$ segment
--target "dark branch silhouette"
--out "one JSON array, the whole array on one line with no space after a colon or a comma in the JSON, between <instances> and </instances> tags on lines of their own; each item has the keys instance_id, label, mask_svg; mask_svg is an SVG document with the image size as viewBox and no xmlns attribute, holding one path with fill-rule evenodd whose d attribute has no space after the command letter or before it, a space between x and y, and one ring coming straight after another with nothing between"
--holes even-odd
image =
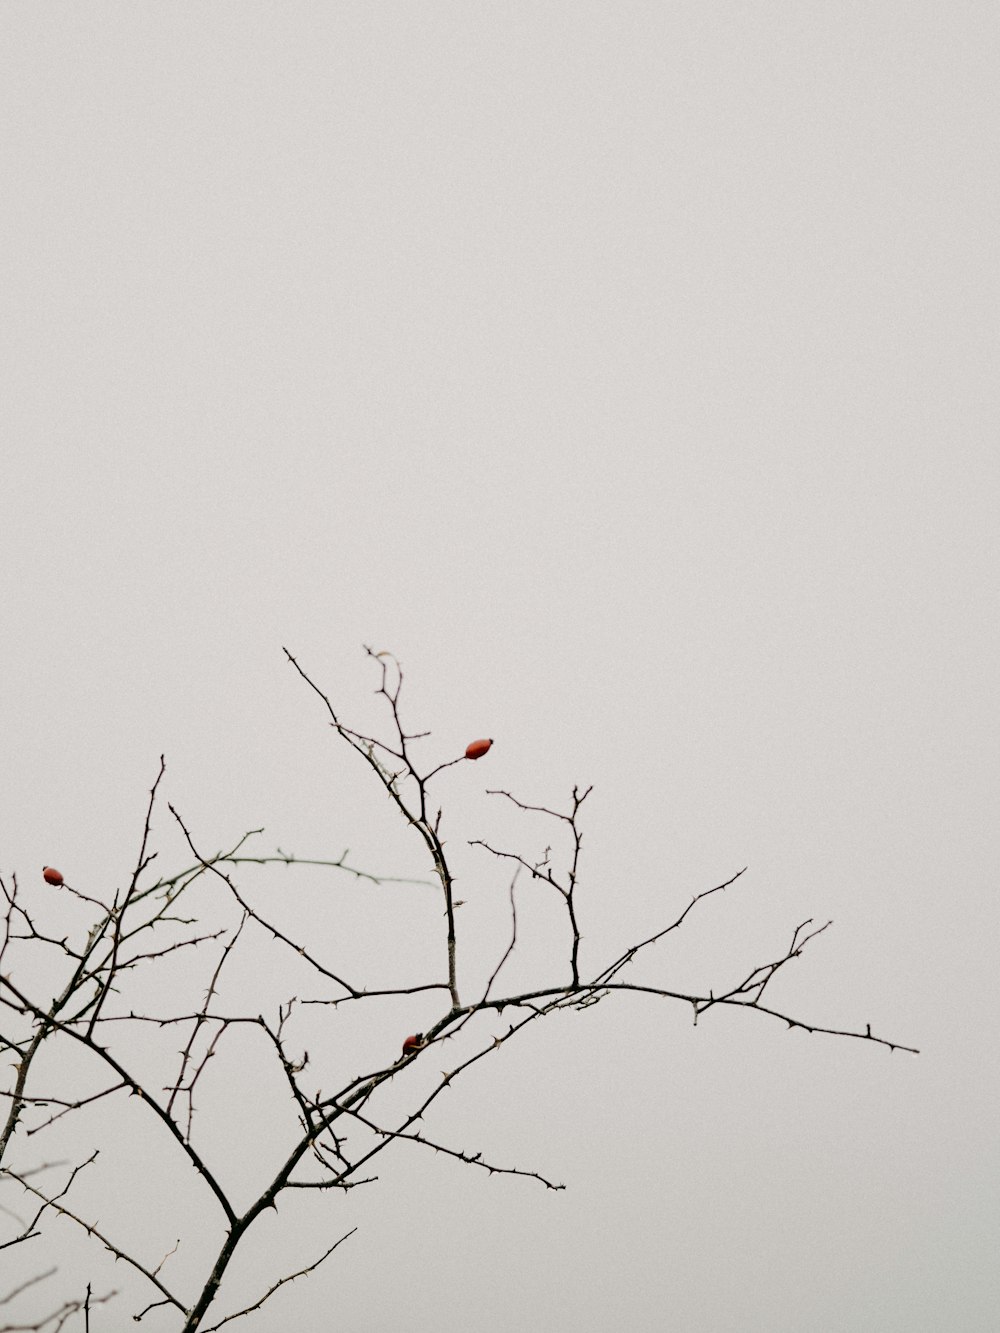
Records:
<instances>
[{"instance_id":1,"label":"dark branch silhouette","mask_svg":"<svg viewBox=\"0 0 1000 1333\"><path fill-rule=\"evenodd\" d=\"M209 852L173 804L166 805L190 863L174 874L152 876L152 842L166 769L162 758L148 797L138 853L124 887L111 893L66 882L53 867L26 893L17 877L0 878L4 929L0 942L0 1044L10 1070L0 1137L0 1183L19 1192L27 1211L0 1205L0 1248L42 1253L51 1218L71 1224L133 1273L147 1293L131 1318L170 1308L178 1331L213 1330L257 1314L286 1285L315 1271L355 1232L350 1230L304 1268L263 1279L263 1295L220 1316L216 1306L231 1262L246 1234L284 1191L347 1191L376 1181L369 1169L386 1150L409 1144L489 1173L522 1176L553 1190L565 1188L536 1170L489 1161L482 1152L440 1141L423 1123L442 1092L530 1025L559 1009L582 1009L623 992L667 998L689 1007L696 1022L718 1007L744 1010L792 1029L866 1041L893 1049L914 1050L862 1027L819 1024L792 1014L770 1000L779 973L832 924L803 921L769 960L749 967L739 979L687 993L639 980L631 968L710 898L734 887L744 870L700 892L656 932L590 967L585 963L576 892L583 870L581 816L592 788L573 787L567 808L527 803L508 791L490 791L532 820L549 820L569 834L566 862L557 862L549 848L538 861L479 837L467 841L495 862L510 863L510 927L497 942L492 969L460 991L456 883L442 834L443 812L431 799L431 782L445 770L484 757L491 742L476 742L464 754L422 766L414 745L430 734L405 730L401 708L403 673L394 657L368 649L389 723L385 736L369 736L345 724L327 695L287 650L287 659L324 708L330 726L367 767L415 838L430 879L381 876L348 864L346 851L334 858L254 853L249 845L263 830L243 834L227 851ZM136 1229L92 1220L67 1200L82 1170L98 1171L97 1150L70 1168L60 1188L44 1182L65 1163L16 1163L13 1155L73 1115L87 1127L122 1096L135 1100L150 1129L199 1185L222 1234L213 1253L205 1254L197 1289L179 1290L168 1274L175 1248L156 1260L129 1238ZM417 984L369 987L363 960L343 955L343 941L325 941L295 917L287 893L269 895L263 908L240 881L249 866L268 873L283 875L307 866L368 890L421 884L439 893L442 926L437 955ZM197 1131L202 1117L227 1115L205 1077L239 1032L253 1038L261 1077L271 1064L288 1101L281 1164L267 1168L249 1151L244 1169L253 1178L248 1201L238 1201ZM416 996L441 998L434 1022L330 1091L308 1084L307 1013ZM524 876L554 893L565 915L549 976L538 986L504 993L500 978L519 941L518 898ZM303 999L288 992L272 1013L221 1004L223 982L243 955L249 937L261 937L314 979L320 994ZM183 950L202 963L194 990L179 982L168 1012L157 1012L144 990L157 967ZM178 1030L180 1047L155 1079L137 1071L131 1034ZM44 1316L0 1325L4 1329L60 1330L72 1316L113 1299L115 1292L93 1297L89 1288ZM59 1063L38 1058L54 1044L84 1053L97 1086L58 1081ZM37 1271L0 1292L0 1306L24 1304L56 1276L56 1266L42 1261ZM393 1080L412 1088L408 1112L392 1114L379 1094ZM54 994L35 983L38 956L60 975ZM428 1080L431 1051L455 1053L439 1076Z\"/></svg>"}]
</instances>

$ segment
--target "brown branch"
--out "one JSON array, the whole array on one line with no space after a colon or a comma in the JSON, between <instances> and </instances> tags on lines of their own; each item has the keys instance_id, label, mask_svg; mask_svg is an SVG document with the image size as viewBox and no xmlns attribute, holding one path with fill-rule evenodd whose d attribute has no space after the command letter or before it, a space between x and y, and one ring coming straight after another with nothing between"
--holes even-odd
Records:
<instances>
[{"instance_id":1,"label":"brown branch","mask_svg":"<svg viewBox=\"0 0 1000 1333\"><path fill-rule=\"evenodd\" d=\"M350 1109L349 1114L372 1131L387 1140L393 1139L413 1142L429 1148L439 1153L450 1156L466 1164L476 1166L486 1170L491 1174L504 1174L520 1176L537 1180L551 1190L564 1190L566 1185L554 1183L538 1173L522 1169L498 1166L484 1161L481 1153L471 1154L442 1145L418 1133L409 1133L402 1129L392 1130L383 1128L358 1112ZM492 1042L488 1050L496 1049L496 1042Z\"/></svg>"},{"instance_id":2,"label":"brown branch","mask_svg":"<svg viewBox=\"0 0 1000 1333\"><path fill-rule=\"evenodd\" d=\"M285 1276L272 1285L257 1302L227 1316L207 1329L203 1333L213 1333L228 1323L260 1309L267 1300L283 1286L315 1270L346 1240L359 1229L355 1227L342 1236L319 1257L315 1262L296 1272Z\"/></svg>"},{"instance_id":3,"label":"brown branch","mask_svg":"<svg viewBox=\"0 0 1000 1333\"><path fill-rule=\"evenodd\" d=\"M58 1270L54 1267L26 1280L22 1283L0 1298L0 1305L6 1305L30 1287L54 1275Z\"/></svg>"},{"instance_id":4,"label":"brown branch","mask_svg":"<svg viewBox=\"0 0 1000 1333\"><path fill-rule=\"evenodd\" d=\"M517 915L515 893L518 872L515 873L509 887L509 896L511 908L511 936L509 944L497 964L487 983L483 996L484 1000L488 998L490 991L500 972L516 946L517 938Z\"/></svg>"},{"instance_id":5,"label":"brown branch","mask_svg":"<svg viewBox=\"0 0 1000 1333\"><path fill-rule=\"evenodd\" d=\"M219 978L223 967L240 937L248 916L245 913L233 936L224 946L210 980L201 1011L196 1017L192 1030L181 1053L181 1063L176 1086L169 1099L166 1108L168 1115L172 1115L174 1099L183 1082L195 1041L203 1025L208 1020L208 1009L215 994ZM193 1090L200 1068L192 1080L188 1092L188 1119L186 1137L190 1140L194 1110L193 1105Z\"/></svg>"},{"instance_id":6,"label":"brown branch","mask_svg":"<svg viewBox=\"0 0 1000 1333\"><path fill-rule=\"evenodd\" d=\"M112 947L107 968L107 979L99 995L90 1019L87 1036L93 1037L94 1028L107 995L112 986L117 969L117 958L121 940L121 929L124 916L138 888L138 880L149 863L146 850L148 845L152 815L158 788L165 771L165 759L161 754L159 769L150 792L139 855L130 884L120 908L116 907L113 913L114 926Z\"/></svg>"},{"instance_id":7,"label":"brown branch","mask_svg":"<svg viewBox=\"0 0 1000 1333\"><path fill-rule=\"evenodd\" d=\"M206 1164L191 1144L187 1142L174 1120L152 1095L141 1086L111 1053L86 1034L44 1012L30 1001L7 977L0 977L0 988L6 987L20 1002L23 1006L54 1030L61 1031L94 1053L119 1075L120 1079L147 1105L166 1127L219 1202L229 1222L235 1221L235 1213L225 1193Z\"/></svg>"},{"instance_id":8,"label":"brown branch","mask_svg":"<svg viewBox=\"0 0 1000 1333\"><path fill-rule=\"evenodd\" d=\"M168 879L162 879L152 886L153 890L171 886L186 876L196 872L201 873L215 864L252 865L281 864L287 866L297 865L323 867L339 869L359 880L363 880L378 886L386 884L402 884L432 887L431 881L404 877L377 875L361 870L346 863L347 850L336 860L300 857L277 848L274 855L255 857L221 853L207 859ZM241 839L241 844L246 838L264 830L253 830Z\"/></svg>"},{"instance_id":9,"label":"brown branch","mask_svg":"<svg viewBox=\"0 0 1000 1333\"><path fill-rule=\"evenodd\" d=\"M41 1333L49 1324L53 1325L52 1333L59 1333L71 1316L84 1310L87 1319L87 1328L89 1329L89 1309L93 1306L107 1303L118 1294L116 1289L102 1296L93 1297L89 1285L84 1299L67 1301L57 1310L32 1323L7 1323L0 1326L0 1333ZM42 1276L48 1276L57 1270L54 1269Z\"/></svg>"},{"instance_id":10,"label":"brown branch","mask_svg":"<svg viewBox=\"0 0 1000 1333\"><path fill-rule=\"evenodd\" d=\"M453 1007L458 1007L456 940L454 909L453 880L439 833L440 817L433 825L428 817L426 795L427 776L421 776L409 758L407 742L417 737L405 733L399 714L399 701L403 677L401 668L396 662L397 676L394 688L388 686L387 654L376 653L366 646L365 651L381 668L382 678L380 688L375 692L387 698L396 728L400 748L396 752L370 738L362 738L341 722L328 697L308 675L288 649L283 649L287 658L304 681L323 702L335 729L370 766L409 825L417 830L429 852L444 895L447 924L448 985ZM419 812L413 812L399 793L397 782L400 777L409 777L415 782L419 799ZM376 746L386 750L405 766L401 773L389 772L375 754Z\"/></svg>"},{"instance_id":11,"label":"brown branch","mask_svg":"<svg viewBox=\"0 0 1000 1333\"><path fill-rule=\"evenodd\" d=\"M68 1102L52 1097L26 1097L22 1100L28 1103L41 1106L58 1105L63 1108L40 1124L33 1126L26 1131L26 1137L30 1137L44 1129L71 1111L79 1109L127 1087L127 1083L119 1082L112 1086L90 1096L72 1102Z\"/></svg>"},{"instance_id":12,"label":"brown branch","mask_svg":"<svg viewBox=\"0 0 1000 1333\"><path fill-rule=\"evenodd\" d=\"M725 891L743 875L748 868L744 867L724 882L694 895L690 903L669 925L628 949L599 974L597 980L602 984L618 973L625 966L642 950L655 943L680 927L688 916L699 903L717 893Z\"/></svg>"},{"instance_id":13,"label":"brown branch","mask_svg":"<svg viewBox=\"0 0 1000 1333\"><path fill-rule=\"evenodd\" d=\"M200 860L205 870L215 875L226 884L245 914L259 924L275 938L291 949L324 976L341 986L352 998L356 998L361 992L344 979L322 965L301 945L297 945L285 934L266 920L245 901L228 875L218 868L218 864L207 860ZM180 827L191 851L195 856L200 858L189 831L173 805L168 806Z\"/></svg>"},{"instance_id":14,"label":"brown branch","mask_svg":"<svg viewBox=\"0 0 1000 1333\"><path fill-rule=\"evenodd\" d=\"M182 1302L172 1295L153 1270L147 1268L132 1256L111 1241L94 1225L85 1221L58 1201L69 1189L77 1173L96 1158L96 1152L88 1161L73 1169L69 1180L63 1190L53 1197L48 1196L29 1183L26 1177L5 1167L0 1172L16 1180L28 1192L42 1201L44 1210L49 1209L74 1222L90 1235L95 1236L112 1255L134 1268L159 1290L167 1302L183 1312L185 1308Z\"/></svg>"}]
</instances>

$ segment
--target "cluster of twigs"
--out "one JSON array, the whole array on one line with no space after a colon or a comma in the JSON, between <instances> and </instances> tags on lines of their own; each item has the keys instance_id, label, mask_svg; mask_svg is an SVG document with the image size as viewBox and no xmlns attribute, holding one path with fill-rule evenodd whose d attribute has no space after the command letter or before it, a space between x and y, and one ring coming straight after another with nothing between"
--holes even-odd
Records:
<instances>
[{"instance_id":1,"label":"cluster of twigs","mask_svg":"<svg viewBox=\"0 0 1000 1333\"><path fill-rule=\"evenodd\" d=\"M286 1284L315 1270L350 1236L349 1230L305 1267L280 1277L251 1302L210 1324L205 1323L235 1253L253 1225L285 1190L342 1191L370 1182L372 1161L398 1141L412 1142L486 1171L534 1178L551 1190L564 1187L533 1171L495 1163L437 1140L418 1127L435 1101L455 1079L539 1019L561 1008L582 1008L623 990L679 1000L698 1017L718 1006L751 1010L795 1028L875 1042L892 1049L911 1049L864 1030L818 1027L763 1002L774 977L828 926L802 922L779 955L719 992L683 993L629 979L632 962L681 925L705 899L730 887L742 872L696 895L669 924L588 972L582 964L576 895L581 855L580 814L590 790L574 788L567 812L526 804L505 791L492 792L521 810L556 821L568 830L570 851L565 869L555 867L548 852L539 862L475 838L471 843L512 866L509 937L490 976L471 998L459 993L455 882L441 835L442 810L432 807L429 784L443 769L465 761L464 755L423 772L412 754L418 734L406 732L399 709L403 675L394 658L367 650L381 675L378 691L389 713L388 741L362 734L344 723L328 697L286 650L288 660L323 703L332 728L365 761L423 847L444 906L440 959L430 978L418 985L377 990L255 908L236 880L242 865L319 865L373 884L390 882L337 860L302 860L282 852L267 856L250 855L247 834L227 851L204 856L179 813L168 807L189 848L192 864L165 879L152 877L151 826L164 771L163 760L151 789L139 854L126 887L107 899L60 881L38 907L14 877L0 882L5 910L0 956L0 1046L12 1071L0 1141L0 1182L19 1187L30 1213L2 1208L9 1234L0 1239L0 1250L39 1238L49 1217L72 1222L144 1281L150 1297L131 1317L139 1323L151 1310L170 1307L184 1333L213 1329L255 1312ZM151 1261L71 1208L67 1199L79 1174L93 1164L96 1153L68 1168L60 1188L40 1183L66 1163L21 1168L8 1160L17 1145L65 1117L119 1093L132 1094L186 1158L223 1222L222 1241L206 1259L198 1289L181 1291L168 1277L170 1254ZM219 981L251 922L313 971L334 1005L440 991L442 1011L427 1031L407 1040L402 1056L348 1080L334 1093L310 1092L301 1078L306 1061L293 1050L296 999L290 996L271 1019L260 1013L221 1014L216 1003ZM200 1078L228 1032L248 1023L262 1036L280 1071L294 1116L285 1161L258 1184L252 1202L241 1210L200 1147L193 1117ZM559 978L538 989L505 994L498 982L518 939L517 880L523 874L552 888L565 910L566 931ZM150 1015L131 1001L148 966L177 950L200 950L211 957L201 1005L160 1016ZM466 1030L479 1015L493 1016L494 1030L414 1098L407 1114L387 1119L376 1093L390 1080L401 1078L428 1050ZM115 1036L138 1022L175 1025L185 1032L177 1066L160 1088L133 1071ZM75 1096L72 1088L33 1090L38 1053L56 1041L83 1049L103 1073L104 1085L94 1094ZM0 1296L0 1333L22 1328L57 1333L77 1315L89 1331L91 1311L117 1293L66 1300L36 1322L3 1323L3 1310L52 1276L52 1266ZM215 931L200 930L193 894L207 878L222 886L236 913L236 925ZM57 962L63 980L54 999L42 998L29 984L33 951ZM45 922L64 920L69 899L90 914L90 929L80 943ZM362 1151L348 1151L345 1128L351 1124L367 1131Z\"/></svg>"}]
</instances>

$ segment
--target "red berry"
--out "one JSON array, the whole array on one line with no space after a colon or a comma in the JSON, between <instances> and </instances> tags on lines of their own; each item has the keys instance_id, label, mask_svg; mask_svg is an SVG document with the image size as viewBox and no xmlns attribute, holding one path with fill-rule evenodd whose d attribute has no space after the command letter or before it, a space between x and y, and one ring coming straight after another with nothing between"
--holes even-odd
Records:
<instances>
[{"instance_id":1,"label":"red berry","mask_svg":"<svg viewBox=\"0 0 1000 1333\"><path fill-rule=\"evenodd\" d=\"M420 1049L423 1045L423 1039L422 1032L408 1036L403 1042L402 1051L403 1055L407 1056Z\"/></svg>"},{"instance_id":2,"label":"red berry","mask_svg":"<svg viewBox=\"0 0 1000 1333\"><path fill-rule=\"evenodd\" d=\"M474 760L483 757L489 750L493 743L493 739L481 739L471 742L466 748L465 757Z\"/></svg>"},{"instance_id":3,"label":"red berry","mask_svg":"<svg viewBox=\"0 0 1000 1333\"><path fill-rule=\"evenodd\" d=\"M43 868L43 878L48 884L56 886L63 884L64 878L61 872L52 867L47 866Z\"/></svg>"}]
</instances>

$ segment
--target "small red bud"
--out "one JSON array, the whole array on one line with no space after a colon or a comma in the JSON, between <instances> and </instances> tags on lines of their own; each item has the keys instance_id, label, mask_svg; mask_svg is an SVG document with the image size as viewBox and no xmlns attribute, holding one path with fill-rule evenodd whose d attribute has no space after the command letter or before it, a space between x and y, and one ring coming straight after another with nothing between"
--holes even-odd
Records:
<instances>
[{"instance_id":1,"label":"small red bud","mask_svg":"<svg viewBox=\"0 0 1000 1333\"><path fill-rule=\"evenodd\" d=\"M56 886L63 884L64 878L61 872L54 868L46 865L43 869L43 878L48 884Z\"/></svg>"},{"instance_id":2,"label":"small red bud","mask_svg":"<svg viewBox=\"0 0 1000 1333\"><path fill-rule=\"evenodd\" d=\"M489 750L493 743L493 739L479 739L472 742L466 747L465 754L465 758L474 760L484 756Z\"/></svg>"}]
</instances>

